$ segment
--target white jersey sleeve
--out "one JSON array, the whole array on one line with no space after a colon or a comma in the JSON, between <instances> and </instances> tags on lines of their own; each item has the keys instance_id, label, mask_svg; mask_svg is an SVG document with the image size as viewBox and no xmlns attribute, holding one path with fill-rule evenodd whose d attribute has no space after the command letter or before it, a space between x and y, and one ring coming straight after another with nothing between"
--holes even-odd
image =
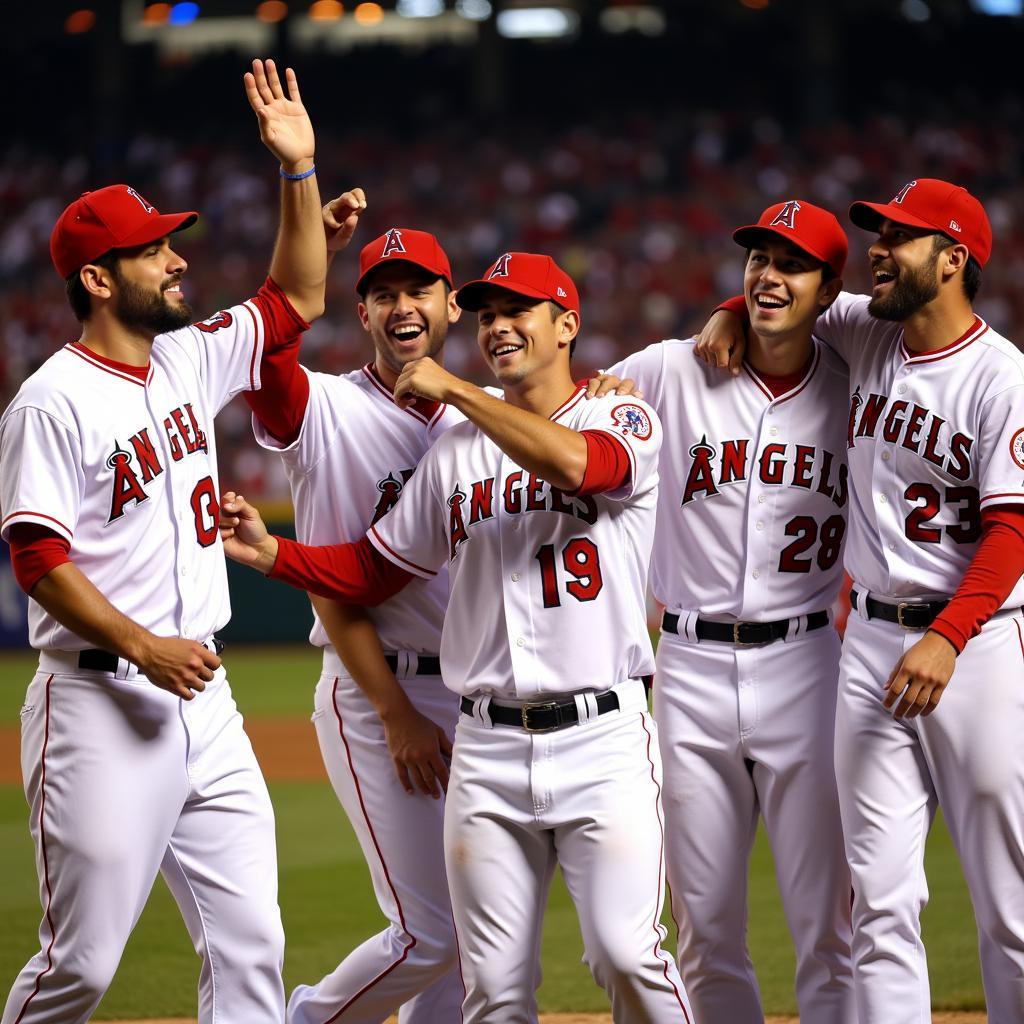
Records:
<instances>
[{"instance_id":1,"label":"white jersey sleeve","mask_svg":"<svg viewBox=\"0 0 1024 1024\"><path fill-rule=\"evenodd\" d=\"M448 525L443 514L445 505L440 482L439 463L452 433L459 432L457 427L425 454L412 478L408 481L396 505L379 521L371 526L367 536L379 553L398 566L423 579L432 579L449 559Z\"/></svg>"},{"instance_id":2,"label":"white jersey sleeve","mask_svg":"<svg viewBox=\"0 0 1024 1024\"><path fill-rule=\"evenodd\" d=\"M644 401L630 397L610 395L584 402L573 425L576 430L599 431L613 435L624 447L630 462L631 471L629 483L615 491L605 493L605 497L623 502L658 487L658 459L662 441L661 423L653 407Z\"/></svg>"},{"instance_id":3,"label":"white jersey sleeve","mask_svg":"<svg viewBox=\"0 0 1024 1024\"><path fill-rule=\"evenodd\" d=\"M82 447L74 429L50 413L31 404L11 411L4 419L0 431L0 465L3 469L0 485L0 508L4 512L0 536L8 542L10 528L16 523L29 523L50 528L69 542L73 541L84 485L82 478ZM39 462L45 459L49 472L39 473Z\"/></svg>"},{"instance_id":4,"label":"white jersey sleeve","mask_svg":"<svg viewBox=\"0 0 1024 1024\"><path fill-rule=\"evenodd\" d=\"M982 509L1005 504L1024 504L1024 365L1011 368L1007 378L1018 377L1012 386L992 397L981 410L978 450L988 455L982 461L979 484L980 505Z\"/></svg>"}]
</instances>

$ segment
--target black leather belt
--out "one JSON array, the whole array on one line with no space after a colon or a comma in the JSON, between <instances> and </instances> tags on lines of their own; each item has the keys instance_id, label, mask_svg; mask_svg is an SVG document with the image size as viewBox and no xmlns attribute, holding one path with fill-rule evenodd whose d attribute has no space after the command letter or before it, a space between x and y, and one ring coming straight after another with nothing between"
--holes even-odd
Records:
<instances>
[{"instance_id":1,"label":"black leather belt","mask_svg":"<svg viewBox=\"0 0 1024 1024\"><path fill-rule=\"evenodd\" d=\"M101 649L85 649L79 652L78 665L79 669L117 673L120 657L112 652ZM213 637L211 640L215 653L219 655L223 650L225 645L219 638Z\"/></svg>"},{"instance_id":2,"label":"black leather belt","mask_svg":"<svg viewBox=\"0 0 1024 1024\"><path fill-rule=\"evenodd\" d=\"M561 701L533 702L515 706L500 706L490 702L488 712L492 724L515 726L530 732L556 731L579 723L579 716L575 699ZM620 708L618 696L614 691L605 691L595 695L598 715ZM472 717L474 712L474 701L467 697L462 697L460 705L462 713Z\"/></svg>"},{"instance_id":3,"label":"black leather belt","mask_svg":"<svg viewBox=\"0 0 1024 1024\"><path fill-rule=\"evenodd\" d=\"M892 603L880 601L852 590L851 595L852 608L859 609L861 600L865 600L864 606L868 619L880 619L897 624L905 630L926 630L950 602L946 600L927 602L904 602Z\"/></svg>"},{"instance_id":4,"label":"black leather belt","mask_svg":"<svg viewBox=\"0 0 1024 1024\"><path fill-rule=\"evenodd\" d=\"M786 637L793 619L785 619L766 622L739 622L729 623L706 620L697 618L695 632L699 640L709 640L727 643L742 647L767 644ZM828 611L819 611L806 615L805 633L825 627L829 621ZM679 615L669 612L664 613L661 629L678 635Z\"/></svg>"},{"instance_id":5,"label":"black leather belt","mask_svg":"<svg viewBox=\"0 0 1024 1024\"><path fill-rule=\"evenodd\" d=\"M438 656L434 655L416 655L416 675L441 675L440 660ZM398 656L394 654L385 654L385 660L392 672L398 671Z\"/></svg>"}]
</instances>

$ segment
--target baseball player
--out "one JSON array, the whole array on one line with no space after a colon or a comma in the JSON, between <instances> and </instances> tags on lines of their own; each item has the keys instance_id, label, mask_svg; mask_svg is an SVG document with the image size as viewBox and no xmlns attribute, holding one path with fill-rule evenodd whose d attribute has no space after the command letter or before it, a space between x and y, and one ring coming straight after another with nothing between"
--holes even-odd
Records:
<instances>
[{"instance_id":1,"label":"baseball player","mask_svg":"<svg viewBox=\"0 0 1024 1024\"><path fill-rule=\"evenodd\" d=\"M759 991L746 943L748 863L760 810L771 843L784 910L797 950L796 988L801 1020L815 1024L851 1024L855 1019L850 963L850 891L832 766L839 641L828 611L840 587L848 501L845 421L834 413L845 404L848 382L842 360L812 335L818 317L840 291L847 237L831 212L796 199L771 206L732 237L747 250L743 292L751 323L741 376L727 379L692 357L693 339L657 343L610 368L609 373L634 379L665 425L652 572L652 593L666 608L658 650L654 704L665 771L668 877L679 934L679 968L699 1020L752 1024L764 1020Z\"/></svg>"},{"instance_id":2,"label":"baseball player","mask_svg":"<svg viewBox=\"0 0 1024 1024\"><path fill-rule=\"evenodd\" d=\"M268 279L255 297L195 325L181 286L187 263L171 248L171 235L196 221L196 213L161 214L137 191L123 184L88 192L65 209L51 234L51 254L83 331L27 380L0 421L0 503L17 579L30 596L30 636L40 660L22 709L22 766L43 907L39 949L15 980L3 1012L3 1024L71 1024L88 1020L107 988L159 870L169 884L201 960L198 1018L204 1024L281 1024L284 1018L282 950L272 806L218 656L215 633L229 618L228 590L218 523L215 415L237 392L258 387L262 359L322 312L326 269L312 129L290 68L283 86L273 62L254 61L244 84L264 142L281 165L281 227Z\"/></svg>"},{"instance_id":3,"label":"baseball player","mask_svg":"<svg viewBox=\"0 0 1024 1024\"><path fill-rule=\"evenodd\" d=\"M643 402L611 396L587 403L569 373L569 354L579 328L579 302L574 282L547 256L508 252L457 294L459 306L478 313L478 344L504 389L504 402L453 376L427 358L405 365L394 393L402 406L425 399L455 405L470 421L450 430L426 453L396 506L356 544L309 548L268 537L251 508L232 494L225 495L224 532L231 555L300 587L345 600L379 600L415 576L429 580L447 563L452 587L440 646L444 683L461 696L445 818L445 855L463 978L465 1022L536 1021L537 954L546 889L558 863L579 913L588 965L611 997L614 1018L625 1023L692 1020L678 971L659 946L664 935L658 921L663 896L660 761L641 679L653 662L644 620L644 585L655 516L660 423Z\"/></svg>"},{"instance_id":4,"label":"baseball player","mask_svg":"<svg viewBox=\"0 0 1024 1024\"><path fill-rule=\"evenodd\" d=\"M313 596L318 615L309 639L323 650L323 670L316 688L313 719L328 776L360 842L387 927L348 955L335 971L313 986L299 985L288 1001L290 1024L381 1022L401 1006L402 1024L441 1024L458 1021L464 990L455 966L457 954L443 856L443 796L459 698L441 683L438 654L448 590L446 571L429 580L418 580L369 612ZM262 390L248 394L258 443L282 456L290 482L299 540L311 544L357 540L396 503L411 474L435 439L463 417L454 407L426 400L398 405L392 393L404 364L428 355L441 360L448 326L458 319L448 258L432 234L395 226L362 248L357 311L374 344L374 360L358 370L342 375L315 374L297 365L297 343L288 349L291 358L264 373ZM347 245L357 214L339 223L333 202L324 211L332 252ZM342 215L351 209L348 198L365 207L361 189L341 197Z\"/></svg>"},{"instance_id":5,"label":"baseball player","mask_svg":"<svg viewBox=\"0 0 1024 1024\"><path fill-rule=\"evenodd\" d=\"M851 510L846 562L855 586L843 650L836 727L836 769L846 847L854 881L853 954L858 1015L861 1022L900 1024L930 1019L930 996L919 918L928 896L923 867L925 839L936 809L940 806L961 860L975 911L989 1022L1003 1024L1024 1019L1024 693L1020 684L1024 667L1024 513L1024 356L973 312L972 306L991 247L991 229L983 207L965 188L925 177L907 183L889 203L856 202L849 213L854 223L878 234L868 251L874 284L870 298L842 294L819 322L818 332L850 365L847 443L851 484Z\"/></svg>"}]
</instances>

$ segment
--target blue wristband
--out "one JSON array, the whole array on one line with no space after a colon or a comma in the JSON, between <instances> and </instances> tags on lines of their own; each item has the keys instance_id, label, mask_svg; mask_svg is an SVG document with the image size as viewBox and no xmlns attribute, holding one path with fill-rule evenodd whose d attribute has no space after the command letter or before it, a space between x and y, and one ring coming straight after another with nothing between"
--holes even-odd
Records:
<instances>
[{"instance_id":1,"label":"blue wristband","mask_svg":"<svg viewBox=\"0 0 1024 1024\"><path fill-rule=\"evenodd\" d=\"M279 173L281 178L294 181L306 179L314 174L316 170L315 163L311 168L304 172L293 174L285 172L283 168L280 168Z\"/></svg>"}]
</instances>

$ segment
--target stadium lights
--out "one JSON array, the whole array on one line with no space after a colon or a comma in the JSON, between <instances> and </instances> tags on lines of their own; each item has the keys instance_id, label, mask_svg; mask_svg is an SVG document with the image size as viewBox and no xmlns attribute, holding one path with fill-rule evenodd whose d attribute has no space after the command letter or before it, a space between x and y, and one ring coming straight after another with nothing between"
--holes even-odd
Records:
<instances>
[{"instance_id":1,"label":"stadium lights","mask_svg":"<svg viewBox=\"0 0 1024 1024\"><path fill-rule=\"evenodd\" d=\"M632 31L647 36L658 36L666 31L666 16L662 9L653 5L639 4L630 6L610 7L601 11L599 18L601 29L610 34L621 34Z\"/></svg>"},{"instance_id":2,"label":"stadium lights","mask_svg":"<svg viewBox=\"0 0 1024 1024\"><path fill-rule=\"evenodd\" d=\"M362 25L372 25L377 24L383 20L384 12L380 4L375 2L361 2L355 7L354 14L356 22Z\"/></svg>"},{"instance_id":3,"label":"stadium lights","mask_svg":"<svg viewBox=\"0 0 1024 1024\"><path fill-rule=\"evenodd\" d=\"M1021 16L1024 12L1024 0L971 0L971 6L981 14L993 16Z\"/></svg>"},{"instance_id":4,"label":"stadium lights","mask_svg":"<svg viewBox=\"0 0 1024 1024\"><path fill-rule=\"evenodd\" d=\"M169 19L171 11L171 5L168 3L155 3L146 7L143 13L143 22L150 25L155 24L165 24Z\"/></svg>"},{"instance_id":5,"label":"stadium lights","mask_svg":"<svg viewBox=\"0 0 1024 1024\"><path fill-rule=\"evenodd\" d=\"M337 0L316 0L310 6L308 13L308 17L314 21L333 21L341 18L344 12L342 3Z\"/></svg>"},{"instance_id":6,"label":"stadium lights","mask_svg":"<svg viewBox=\"0 0 1024 1024\"><path fill-rule=\"evenodd\" d=\"M199 4L194 2L180 2L172 5L170 11L168 20L171 25L185 25L194 22L199 15L200 11Z\"/></svg>"},{"instance_id":7,"label":"stadium lights","mask_svg":"<svg viewBox=\"0 0 1024 1024\"><path fill-rule=\"evenodd\" d=\"M94 26L96 21L96 15L94 11L90 9L81 9L75 11L68 15L64 27L65 33L71 35L88 33Z\"/></svg>"},{"instance_id":8,"label":"stadium lights","mask_svg":"<svg viewBox=\"0 0 1024 1024\"><path fill-rule=\"evenodd\" d=\"M288 14L288 5L282 0L263 0L256 8L256 17L261 21L268 23L280 22L286 18Z\"/></svg>"},{"instance_id":9,"label":"stadium lights","mask_svg":"<svg viewBox=\"0 0 1024 1024\"><path fill-rule=\"evenodd\" d=\"M396 11L400 16L410 18L422 18L435 17L444 13L445 7L443 0L397 0Z\"/></svg>"},{"instance_id":10,"label":"stadium lights","mask_svg":"<svg viewBox=\"0 0 1024 1024\"><path fill-rule=\"evenodd\" d=\"M468 20L479 21L484 21L489 18L492 12L492 6L489 0L457 0L455 10L458 15Z\"/></svg>"},{"instance_id":11,"label":"stadium lights","mask_svg":"<svg viewBox=\"0 0 1024 1024\"><path fill-rule=\"evenodd\" d=\"M532 8L518 8L500 11L497 15L496 22L498 33L507 39L549 39L569 36L575 33L579 24L579 17L577 13L560 7L534 7Z\"/></svg>"}]
</instances>

